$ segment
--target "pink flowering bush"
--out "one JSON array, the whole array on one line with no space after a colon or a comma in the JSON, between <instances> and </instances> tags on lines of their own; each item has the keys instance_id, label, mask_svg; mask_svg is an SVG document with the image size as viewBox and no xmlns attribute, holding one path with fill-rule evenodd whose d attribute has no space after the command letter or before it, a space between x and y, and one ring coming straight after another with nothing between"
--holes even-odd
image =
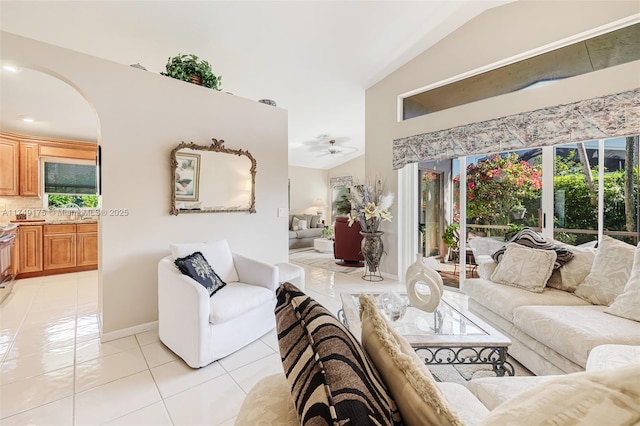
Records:
<instances>
[{"instance_id":1,"label":"pink flowering bush","mask_svg":"<svg viewBox=\"0 0 640 426\"><path fill-rule=\"evenodd\" d=\"M510 222L510 216L511 212L523 206L526 202L540 197L542 184L540 166L531 166L528 162L518 160L518 154L512 153L503 157L499 155L471 164L467 167L467 217L469 221L481 224L506 224ZM456 210L459 210L458 206L460 177L456 175L454 182Z\"/></svg>"}]
</instances>

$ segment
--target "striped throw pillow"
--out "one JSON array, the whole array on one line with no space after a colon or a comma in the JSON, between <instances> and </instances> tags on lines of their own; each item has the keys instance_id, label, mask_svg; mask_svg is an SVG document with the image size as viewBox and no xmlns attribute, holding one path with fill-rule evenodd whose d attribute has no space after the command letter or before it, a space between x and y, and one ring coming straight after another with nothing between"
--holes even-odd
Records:
<instances>
[{"instance_id":1,"label":"striped throw pillow","mask_svg":"<svg viewBox=\"0 0 640 426\"><path fill-rule=\"evenodd\" d=\"M525 227L512 238L509 242L516 243L531 248L542 250L552 250L556 252L557 257L553 269L558 269L562 266L570 261L574 256L572 251L566 247L562 247L556 244L549 242L539 234L530 228ZM506 245L490 255L496 263L500 263L506 250Z\"/></svg>"},{"instance_id":2,"label":"striped throw pillow","mask_svg":"<svg viewBox=\"0 0 640 426\"><path fill-rule=\"evenodd\" d=\"M291 284L285 282L277 290L277 305L275 310L279 345L284 371L291 390L291 395L302 425L400 425L402 421L396 404L379 374L358 341L341 322L321 305Z\"/></svg>"}]
</instances>

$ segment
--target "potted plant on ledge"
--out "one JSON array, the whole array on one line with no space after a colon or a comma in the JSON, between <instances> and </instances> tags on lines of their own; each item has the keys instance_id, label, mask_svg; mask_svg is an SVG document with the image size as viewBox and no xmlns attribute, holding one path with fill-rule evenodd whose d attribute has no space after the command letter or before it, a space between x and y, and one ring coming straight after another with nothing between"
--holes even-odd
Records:
<instances>
[{"instance_id":1,"label":"potted plant on ledge","mask_svg":"<svg viewBox=\"0 0 640 426\"><path fill-rule=\"evenodd\" d=\"M211 66L206 60L202 60L193 54L179 54L179 55L169 59L166 65L166 71L159 74L166 76L200 85L216 90L221 90L221 76L217 76L213 74Z\"/></svg>"}]
</instances>

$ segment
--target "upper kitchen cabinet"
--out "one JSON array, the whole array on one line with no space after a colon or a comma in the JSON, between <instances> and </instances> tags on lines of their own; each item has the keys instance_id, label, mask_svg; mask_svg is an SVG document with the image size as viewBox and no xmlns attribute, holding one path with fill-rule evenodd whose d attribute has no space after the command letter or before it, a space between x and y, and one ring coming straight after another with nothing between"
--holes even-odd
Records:
<instances>
[{"instance_id":1,"label":"upper kitchen cabinet","mask_svg":"<svg viewBox=\"0 0 640 426\"><path fill-rule=\"evenodd\" d=\"M18 195L19 188L18 177L18 172L19 146L18 142L7 139L0 135L0 196L14 195Z\"/></svg>"},{"instance_id":2,"label":"upper kitchen cabinet","mask_svg":"<svg viewBox=\"0 0 640 426\"><path fill-rule=\"evenodd\" d=\"M0 196L13 196L38 197L42 195L40 158L58 158L79 160L96 161L97 147L96 143L89 143L19 135L4 132L0 132Z\"/></svg>"},{"instance_id":3,"label":"upper kitchen cabinet","mask_svg":"<svg viewBox=\"0 0 640 426\"><path fill-rule=\"evenodd\" d=\"M10 136L0 134L0 196L39 196L39 144L30 142L22 142Z\"/></svg>"},{"instance_id":4,"label":"upper kitchen cabinet","mask_svg":"<svg viewBox=\"0 0 640 426\"><path fill-rule=\"evenodd\" d=\"M20 142L19 155L19 195L24 196L40 196L39 185L39 145L36 143Z\"/></svg>"}]
</instances>

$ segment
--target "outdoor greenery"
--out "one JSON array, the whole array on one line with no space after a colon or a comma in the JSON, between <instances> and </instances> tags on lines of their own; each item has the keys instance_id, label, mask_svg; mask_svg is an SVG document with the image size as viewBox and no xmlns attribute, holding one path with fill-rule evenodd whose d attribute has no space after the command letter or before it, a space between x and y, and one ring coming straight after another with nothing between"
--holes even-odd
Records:
<instances>
[{"instance_id":1,"label":"outdoor greenery","mask_svg":"<svg viewBox=\"0 0 640 426\"><path fill-rule=\"evenodd\" d=\"M90 195L60 195L50 194L48 197L48 204L49 208L64 208L68 206L76 205L81 208L94 208L98 207L98 197Z\"/></svg>"},{"instance_id":2,"label":"outdoor greenery","mask_svg":"<svg viewBox=\"0 0 640 426\"><path fill-rule=\"evenodd\" d=\"M511 236L522 226L538 226L538 213L541 197L541 169L539 165L519 160L517 154L513 153L502 156L497 155L467 166L467 213L468 223L510 226L505 233L505 238ZM584 170L576 152L571 150L568 155L556 157L554 163L555 169L554 176L555 208L554 223L556 228L591 230L597 230L598 182L597 166L590 169L592 184L587 181ZM604 179L604 220L605 230L633 230L638 207L638 185L639 173L637 165L630 170L620 169L612 171L605 170ZM557 239L572 244L580 244L594 239L594 235L563 232L555 234ZM625 200L625 175L633 177L632 194ZM511 213L521 207L527 208L527 215L521 220L517 220ZM459 175L454 180L454 196L459 200ZM631 204L630 208L625 209L625 203Z\"/></svg>"},{"instance_id":3,"label":"outdoor greenery","mask_svg":"<svg viewBox=\"0 0 640 426\"><path fill-rule=\"evenodd\" d=\"M572 151L565 157L556 157L554 165L555 169L554 188L556 195L556 203L555 226L571 229L597 229L598 186L599 182L597 168L590 169L594 187L589 187L576 152ZM627 222L625 212L625 168L613 171L605 170L604 181L604 219L605 229L612 230L627 230ZM592 240L594 235L569 234L559 236L567 242L578 244ZM634 214L637 210L638 185L634 185L633 193L631 197ZM633 166L632 173L634 182L638 182L638 168ZM564 205L562 209L558 208L558 199L563 200ZM632 215L632 223L636 215Z\"/></svg>"},{"instance_id":4,"label":"outdoor greenery","mask_svg":"<svg viewBox=\"0 0 640 426\"><path fill-rule=\"evenodd\" d=\"M478 224L495 224L506 225L512 221L511 212L520 210L540 198L541 182L541 166L532 166L528 162L519 160L517 154L511 153L504 156L496 155L490 158L470 164L467 168L467 217L470 222ZM453 195L459 200L459 175L454 180L454 185L458 193Z\"/></svg>"},{"instance_id":5,"label":"outdoor greenery","mask_svg":"<svg viewBox=\"0 0 640 426\"><path fill-rule=\"evenodd\" d=\"M340 195L340 198L335 204L337 215L343 216L344 215L348 215L351 211L351 202L349 199L349 194L348 193Z\"/></svg>"},{"instance_id":6,"label":"outdoor greenery","mask_svg":"<svg viewBox=\"0 0 640 426\"><path fill-rule=\"evenodd\" d=\"M166 72L161 72L160 75L168 76L180 80L188 82L193 82L192 76L199 77L201 81L200 85L216 90L221 90L221 76L217 76L213 74L211 65L206 61L193 54L178 54L180 55L168 59L166 66Z\"/></svg>"},{"instance_id":7,"label":"outdoor greenery","mask_svg":"<svg viewBox=\"0 0 640 426\"><path fill-rule=\"evenodd\" d=\"M458 245L458 240L455 235L455 231L459 229L459 224L449 224L445 229L445 231L442 237L443 242L447 245L448 248L456 248Z\"/></svg>"}]
</instances>

